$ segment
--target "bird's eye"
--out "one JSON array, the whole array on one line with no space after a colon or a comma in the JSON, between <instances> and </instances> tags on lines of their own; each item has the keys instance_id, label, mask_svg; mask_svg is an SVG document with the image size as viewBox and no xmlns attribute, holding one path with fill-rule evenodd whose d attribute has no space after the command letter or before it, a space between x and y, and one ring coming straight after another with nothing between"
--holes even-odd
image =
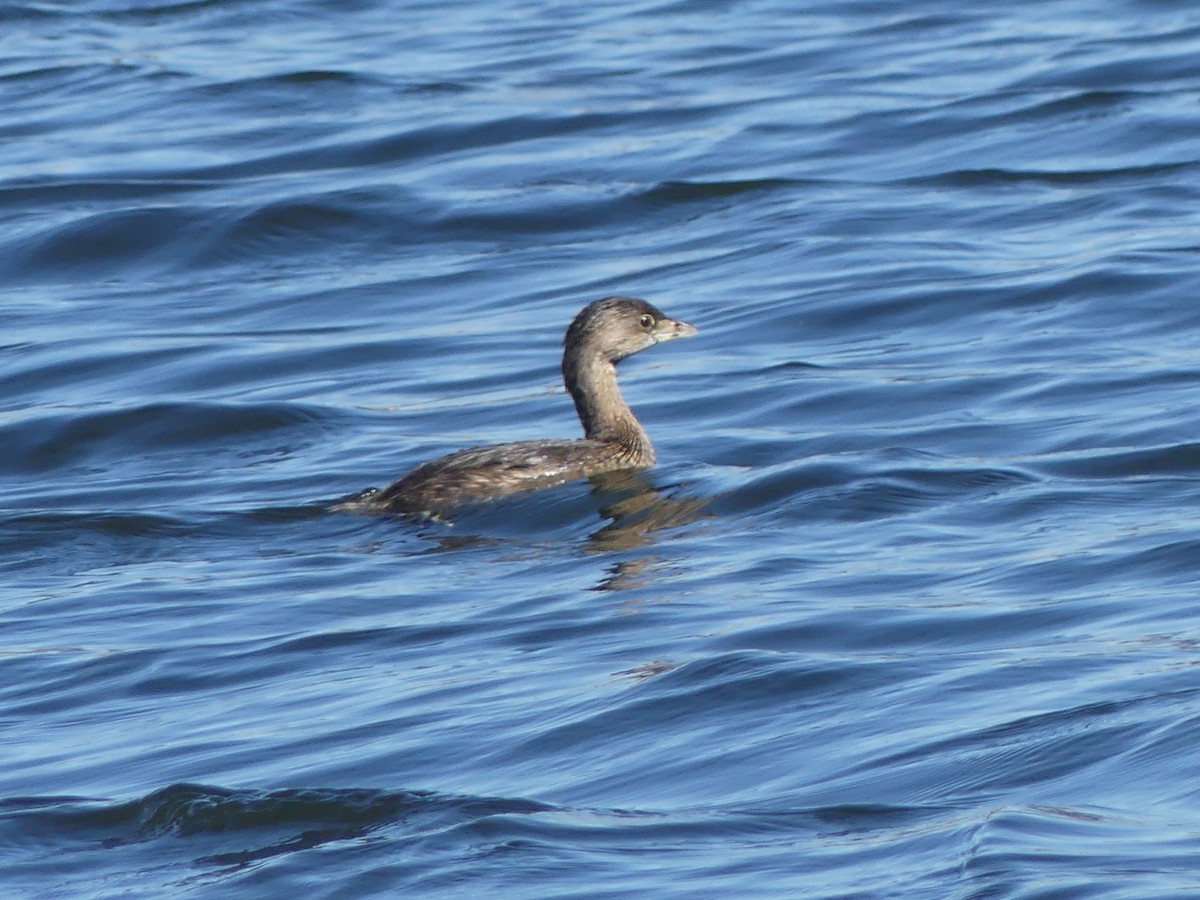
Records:
<instances>
[{"instance_id":1,"label":"bird's eye","mask_svg":"<svg viewBox=\"0 0 1200 900\"><path fill-rule=\"evenodd\" d=\"M649 330L654 326L655 320L653 316L649 314L642 314L639 319L639 325L644 329Z\"/></svg>"}]
</instances>

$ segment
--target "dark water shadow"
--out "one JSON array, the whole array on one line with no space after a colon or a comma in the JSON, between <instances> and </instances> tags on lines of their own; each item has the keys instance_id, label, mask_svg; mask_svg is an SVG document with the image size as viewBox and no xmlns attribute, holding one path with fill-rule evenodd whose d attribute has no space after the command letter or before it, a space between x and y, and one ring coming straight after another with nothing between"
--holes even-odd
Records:
<instances>
[{"instance_id":1,"label":"dark water shadow","mask_svg":"<svg viewBox=\"0 0 1200 900\"><path fill-rule=\"evenodd\" d=\"M457 795L433 791L342 788L231 789L212 785L178 783L125 803L69 796L13 798L0 803L0 844L43 858L83 846L103 855L93 861L98 870L144 865L164 873L173 886L213 883L254 869L262 862L325 848L378 846L393 862L404 859L415 846L429 841L441 848L489 852L517 847L553 849L556 854L606 847L619 848L666 841L697 846L732 838L771 845L835 833L870 835L930 822L945 813L936 807L853 806L849 805L749 809L744 807L660 810L566 807L518 797ZM312 856L300 866L317 871L330 857Z\"/></svg>"},{"instance_id":2,"label":"dark water shadow","mask_svg":"<svg viewBox=\"0 0 1200 900\"><path fill-rule=\"evenodd\" d=\"M329 789L238 790L208 785L182 783L170 785L131 802L113 803L74 797L14 798L0 803L0 843L18 843L27 849L51 852L65 845L82 844L107 853L138 859L145 855L137 848L172 839L183 842L173 855L194 868L189 880L207 881L206 873L218 876L251 867L265 860L343 842L361 841L380 828L403 827L411 833L434 833L469 822L504 815L527 815L554 809L530 800L449 795L423 790Z\"/></svg>"}]
</instances>

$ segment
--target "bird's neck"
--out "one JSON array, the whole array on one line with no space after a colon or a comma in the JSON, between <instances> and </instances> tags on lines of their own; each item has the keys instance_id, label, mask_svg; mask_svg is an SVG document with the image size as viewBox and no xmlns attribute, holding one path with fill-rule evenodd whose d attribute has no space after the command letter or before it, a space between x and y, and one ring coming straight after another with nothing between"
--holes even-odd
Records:
<instances>
[{"instance_id":1,"label":"bird's neck","mask_svg":"<svg viewBox=\"0 0 1200 900\"><path fill-rule=\"evenodd\" d=\"M628 457L631 465L651 465L654 461L654 451L647 435L620 393L615 364L596 354L582 354L564 357L563 365L564 382L574 401L586 438L618 445L624 457Z\"/></svg>"}]
</instances>

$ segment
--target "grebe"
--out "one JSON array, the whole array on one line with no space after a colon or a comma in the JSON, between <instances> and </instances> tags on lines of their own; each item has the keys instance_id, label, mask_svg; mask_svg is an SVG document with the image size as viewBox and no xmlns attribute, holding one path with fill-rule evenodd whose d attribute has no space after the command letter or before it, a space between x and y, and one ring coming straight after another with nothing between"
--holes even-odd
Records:
<instances>
[{"instance_id":1,"label":"grebe","mask_svg":"<svg viewBox=\"0 0 1200 900\"><path fill-rule=\"evenodd\" d=\"M462 504L492 499L520 491L538 489L617 470L648 468L656 462L650 439L619 392L615 363L657 343L695 335L699 331L693 325L670 318L644 300L614 296L592 302L577 315L565 333L562 369L564 383L573 400L586 437L578 440L530 440L465 449L420 465L388 487L353 504L364 511L434 514L446 511Z\"/></svg>"}]
</instances>

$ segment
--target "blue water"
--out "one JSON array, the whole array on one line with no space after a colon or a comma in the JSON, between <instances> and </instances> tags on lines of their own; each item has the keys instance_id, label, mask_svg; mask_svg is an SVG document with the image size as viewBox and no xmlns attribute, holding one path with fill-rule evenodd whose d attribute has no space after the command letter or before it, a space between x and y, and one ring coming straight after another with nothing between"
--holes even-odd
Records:
<instances>
[{"instance_id":1,"label":"blue water","mask_svg":"<svg viewBox=\"0 0 1200 900\"><path fill-rule=\"evenodd\" d=\"M1168 2L679 2L434 4L297 0L0 2L0 885L9 897L398 897L1200 897L1200 7ZM557 372L562 331L580 306L613 292L645 297L702 332L623 363L622 388L656 443L660 465L620 490L574 484L468 511L449 524L334 514L330 501L390 481L424 459L474 443L579 434Z\"/></svg>"}]
</instances>

